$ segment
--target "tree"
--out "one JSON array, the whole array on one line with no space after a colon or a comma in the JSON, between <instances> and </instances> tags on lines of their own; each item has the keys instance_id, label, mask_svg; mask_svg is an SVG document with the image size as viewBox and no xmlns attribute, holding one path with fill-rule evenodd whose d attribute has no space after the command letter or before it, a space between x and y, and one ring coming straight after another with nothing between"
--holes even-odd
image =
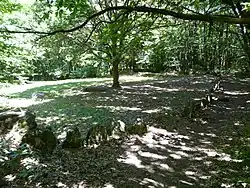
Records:
<instances>
[{"instance_id":1,"label":"tree","mask_svg":"<svg viewBox=\"0 0 250 188\"><path fill-rule=\"evenodd\" d=\"M113 87L119 87L119 65L122 63L135 65L135 59L138 58L140 53L145 54L146 49L140 52L143 43L139 41L148 40L146 36L150 32L151 25L157 29L159 22L153 22L155 17L161 18L161 21L166 23L165 27L159 34L163 36L160 43L151 45L154 46L154 50L149 52L155 66L158 60L161 69L165 69L168 62L177 62L179 66L184 72L188 72L198 66L205 70L213 71L218 67L214 60L207 58L210 56L216 57L215 49L221 53L228 44L230 32L235 32L235 26L229 26L224 23L235 24L240 24L240 36L242 36L242 45L248 60L249 46L248 32L246 24L250 24L250 19L242 4L227 1L225 2L215 1L211 3L197 0L193 1L149 1L147 4L140 1L112 1L98 0L98 4L82 0L74 1L64 1L60 0L49 3L43 1L49 8L44 11L42 18L47 18L53 8L53 13L63 20L46 28L46 30L53 30L48 32L37 29L28 31L26 30L20 31L4 30L1 32L16 33L29 33L38 34L43 36L54 35L61 32L54 40L58 42L65 38L74 38L74 42L79 39L84 46L84 54L89 53L100 62L108 61L113 67ZM174 47L167 42L171 37L164 36L161 32L167 32L172 31L167 22L173 23L181 25L179 31L182 32L185 25L184 34L179 34L173 37L171 41L178 40L180 41L178 49L174 54L176 54L174 58L166 58L170 53ZM140 18L143 14L147 20L151 19L150 26L146 24L142 27L143 33L140 37L135 37L132 32L138 33L134 27L142 24ZM225 64L229 65L228 60L232 61L228 51L227 54L217 53L218 59L220 65ZM197 30L193 30L190 22L180 21L185 20L194 21L193 25ZM214 28L218 28L223 32L212 32ZM214 42L218 36L224 38L218 42ZM195 36L203 34L203 39ZM207 22L202 25L199 21ZM54 58L53 63L58 64ZM72 61L68 62L70 68ZM68 13L66 18L64 13ZM83 17L85 21L81 23ZM225 28L227 28L227 32L224 32ZM135 50L139 52L134 54ZM53 57L53 50L51 50L52 55ZM167 5L168 9L164 9ZM239 57L243 56L239 53ZM241 61L240 58L236 61ZM68 34L74 32L74 34ZM85 30L80 29L85 28Z\"/></svg>"},{"instance_id":2,"label":"tree","mask_svg":"<svg viewBox=\"0 0 250 188\"><path fill-rule=\"evenodd\" d=\"M28 60L29 62L29 56L28 52L24 50L24 40L20 39L18 41L18 36L16 35L12 35L4 33L0 34L0 68L1 70L0 75L1 81L11 82L17 79L17 78L20 74L24 74L28 72L31 68L27 62ZM1 28L9 27L11 25L18 22L21 23L21 21L14 16L10 15L15 11L21 10L21 6L17 4L11 2L7 0L4 0L0 2L0 22Z\"/></svg>"}]
</instances>

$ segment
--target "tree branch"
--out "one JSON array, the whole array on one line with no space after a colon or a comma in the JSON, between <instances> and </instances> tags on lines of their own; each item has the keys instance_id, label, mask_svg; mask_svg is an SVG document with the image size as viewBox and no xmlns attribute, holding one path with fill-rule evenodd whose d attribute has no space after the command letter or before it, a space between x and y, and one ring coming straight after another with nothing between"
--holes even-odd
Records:
<instances>
[{"instance_id":1,"label":"tree branch","mask_svg":"<svg viewBox=\"0 0 250 188\"><path fill-rule=\"evenodd\" d=\"M81 24L75 27L68 29L61 29L50 32L36 31L16 31L5 29L7 30L0 30L0 33L28 33L32 34L49 35L53 35L59 33L66 33L73 32L82 28L91 20L99 16L111 11L118 10L125 10L128 12L141 12L146 13L159 14L168 16L172 16L172 17L184 20L189 20L193 21L197 20L198 21L210 22L215 22L233 24L250 24L250 18L241 18L225 16L216 16L206 15L188 14L180 13L164 9L153 8L144 6L134 6L136 7L128 6L118 6L114 7L109 7L90 16Z\"/></svg>"}]
</instances>

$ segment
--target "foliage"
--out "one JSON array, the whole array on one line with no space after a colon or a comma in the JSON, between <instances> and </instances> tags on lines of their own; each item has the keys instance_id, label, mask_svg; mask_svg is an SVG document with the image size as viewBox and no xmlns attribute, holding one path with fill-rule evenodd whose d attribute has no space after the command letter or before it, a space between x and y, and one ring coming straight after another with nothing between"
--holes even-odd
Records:
<instances>
[{"instance_id":1,"label":"foliage","mask_svg":"<svg viewBox=\"0 0 250 188\"><path fill-rule=\"evenodd\" d=\"M213 72L226 71L228 72L236 70L246 71L249 67L249 55L247 49L249 45L247 33L243 30L239 32L238 28L234 25L220 24L215 23L187 22L172 18L167 20L163 16L138 13L127 13L123 11L110 11L90 21L89 24L82 29L71 33L61 33L48 37L43 37L32 44L36 47L29 52L27 50L14 45L9 46L3 53L13 58L13 52L21 51L14 61L3 58L2 69L2 80L8 81L13 80L16 75L30 75L34 73L41 75L40 80L48 80L89 77L101 76L106 75L115 71L114 78L118 84L119 72L136 72L139 70L145 70L153 72L163 72L174 71L185 74L201 72ZM27 17L33 27L39 30L54 30L62 28L69 28L80 24L84 18L94 13L117 4L132 5L142 5L142 2L99 1L98 3L90 3L84 0L78 1L46 1L41 0L36 2L32 8L28 9L21 9L26 13L33 16ZM233 15L234 11L230 6L226 6L225 9L216 9L224 5L217 1L211 4L207 2L193 1L182 1L180 5L174 1L168 4L172 9L181 12L204 12L212 14L228 14ZM164 7L163 1L152 1L152 5L160 7ZM7 8L3 8L5 13L10 11L10 9L16 10L15 6L8 4ZM28 22L22 22L12 19L15 24L24 25ZM242 4L238 11L243 14L245 10ZM238 36L243 37L240 41ZM6 38L4 44L9 40ZM243 4L247 7L247 3Z\"/></svg>"},{"instance_id":2,"label":"foliage","mask_svg":"<svg viewBox=\"0 0 250 188\"><path fill-rule=\"evenodd\" d=\"M155 176L166 167L165 160L171 160L169 164L173 164L171 157L179 157L186 163L180 168L176 165L166 171L167 176L172 175L176 178L182 178L192 170L199 171L199 162L192 163L197 159L202 163L201 167L205 167L204 173L212 169L211 185L218 188L224 180L234 186L249 182L250 149L249 144L249 124L241 131L231 131L229 125L236 124L228 112L242 116L242 112L237 103L219 105L213 104L210 111L206 107L211 101L205 98L185 104L186 95L204 97L203 91L209 88L202 87L193 92L198 87L208 81L206 76L194 81L193 77L185 77L181 83L176 79L171 84L162 77L142 86L133 82L122 90L101 90L97 87L82 88L87 84L91 85L94 82L85 82L67 83L37 87L9 96L10 100L19 97L26 99L35 104L30 107L38 112L40 123L51 128L56 135L49 131L39 131L28 135L24 141L51 154L53 162L36 165L26 166L20 163L23 158L32 154L25 144L12 151L7 141L3 141L0 146L0 161L5 160L0 168L0 177L16 172L18 178L38 185L37 179L45 181L57 173L57 180L72 179L72 174L86 174L87 181L102 182L97 187L104 187L103 183L106 176L112 176L110 181L129 176L132 165L128 167L118 162L118 152L110 151L104 160L98 163L98 157L107 152L94 150L82 151L78 159L74 154L68 159L72 152L59 151L54 157L52 153L57 145L57 136L63 132L67 132L66 139L62 144L63 148L77 148L83 146L83 140L89 145L103 143L116 133L120 138L123 133L130 143L122 148L131 156L137 157L140 162L140 178L128 177L134 182L143 182L141 178L149 174ZM112 74L114 87L119 87L119 74L143 71L162 73L174 71L179 74L213 73L220 74L234 73L241 76L249 77L250 63L250 48L249 25L230 25L226 23L191 21L186 21L162 15L125 10L114 10L106 12L88 21L87 25L74 31L53 34L26 34L31 31L53 31L62 29L67 30L80 25L93 14L114 6L127 5L132 7L143 6L166 9L178 13L186 13L194 15L211 15L241 18L249 18L249 3L244 1L202 1L198 0L170 1L155 0L141 1L101 0L97 1L77 0L36 1L32 7L21 6L8 0L1 0L0 5L0 29L27 31L24 33L0 32L0 82L20 82L21 77L27 77L31 80L62 80L72 78L90 78ZM225 146L220 139L221 150L242 161L235 170L231 167L232 163L226 163L210 156L211 152L205 155L206 148L216 147L213 142L215 138L226 138ZM152 132L143 137L149 130L147 124L138 124L130 121L141 115L148 119L148 125L157 126L158 136ZM176 108L184 110L184 115L191 118L192 122L178 115L170 116ZM109 117L126 121L124 130ZM190 177L185 183L196 185L200 177L194 175L191 182ZM152 168L157 170L157 162L164 158L157 173L147 173ZM144 161L152 150L157 153L148 161ZM224 108L228 117L219 120ZM125 175L119 176L119 169L125 169ZM31 97L38 98L40 92L43 100L32 100ZM91 166L95 171L90 178L89 171ZM163 112L156 123L158 110ZM235 95L231 99L238 100L241 96ZM85 154L93 151L92 156L88 158ZM81 137L81 132L86 134L85 141ZM216 114L203 117L208 112ZM107 83L105 79L95 83ZM161 126L168 130L158 131ZM170 180L162 175L161 179ZM83 182L81 178L74 182ZM136 175L139 168L135 167ZM69 126L72 131L66 131ZM115 158L111 163L110 157ZM217 102L224 102L218 98ZM95 88L97 92L91 92ZM198 112L202 112L197 118ZM167 132L172 129L173 133Z\"/></svg>"},{"instance_id":3,"label":"foliage","mask_svg":"<svg viewBox=\"0 0 250 188\"><path fill-rule=\"evenodd\" d=\"M31 55L24 46L25 41L19 39L20 36L16 35L4 34L0 33L0 67L1 71L0 74L0 78L1 82L20 82L20 76L28 74L32 72L33 67L29 64L30 60L30 55ZM17 18L13 15L18 11L22 9L21 5L14 3L9 2L11 1L5 0L0 2L0 21L1 27L8 27L16 23L17 22L21 23L21 22L20 18Z\"/></svg>"}]
</instances>

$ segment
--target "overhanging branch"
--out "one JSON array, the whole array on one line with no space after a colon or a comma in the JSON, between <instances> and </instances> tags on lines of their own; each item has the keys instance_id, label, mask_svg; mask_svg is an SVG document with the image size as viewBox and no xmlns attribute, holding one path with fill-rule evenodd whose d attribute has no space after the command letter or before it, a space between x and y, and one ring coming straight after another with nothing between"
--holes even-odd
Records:
<instances>
[{"instance_id":1,"label":"overhanging branch","mask_svg":"<svg viewBox=\"0 0 250 188\"><path fill-rule=\"evenodd\" d=\"M97 17L111 11L118 10L125 10L128 12L141 12L146 13L159 14L168 16L172 16L172 17L184 20L189 20L193 21L197 20L198 21L211 22L215 22L233 24L250 24L250 18L241 18L225 16L217 16L205 15L189 14L179 13L172 11L164 9L153 8L144 6L137 6L133 7L129 6L116 6L114 7L109 7L90 16L81 24L75 27L68 29L61 29L50 32L36 31L22 31L4 30L0 30L0 33L26 33L44 35L53 35L59 33L66 33L73 32L82 28L87 25L88 22L96 17Z\"/></svg>"}]
</instances>

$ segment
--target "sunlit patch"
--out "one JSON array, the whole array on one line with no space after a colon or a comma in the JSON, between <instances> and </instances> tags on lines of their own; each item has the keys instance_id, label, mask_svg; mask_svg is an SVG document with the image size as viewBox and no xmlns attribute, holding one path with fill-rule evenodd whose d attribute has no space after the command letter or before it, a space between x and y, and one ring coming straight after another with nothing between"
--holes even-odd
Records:
<instances>
[{"instance_id":1,"label":"sunlit patch","mask_svg":"<svg viewBox=\"0 0 250 188\"><path fill-rule=\"evenodd\" d=\"M166 106L162 107L162 109L168 110L172 110L172 108L170 107L164 107Z\"/></svg>"},{"instance_id":2,"label":"sunlit patch","mask_svg":"<svg viewBox=\"0 0 250 188\"><path fill-rule=\"evenodd\" d=\"M44 118L39 118L39 120L44 120L42 121L46 124L50 124L51 122L55 122L59 123L65 120L66 118L63 117L63 114L61 114L61 117L57 116L52 116Z\"/></svg>"},{"instance_id":3,"label":"sunlit patch","mask_svg":"<svg viewBox=\"0 0 250 188\"><path fill-rule=\"evenodd\" d=\"M149 132L150 133L148 133L144 136L141 138L142 143L149 145L152 144L156 144L159 143L155 140L154 140L153 136L154 138L154 134L153 134Z\"/></svg>"},{"instance_id":4,"label":"sunlit patch","mask_svg":"<svg viewBox=\"0 0 250 188\"><path fill-rule=\"evenodd\" d=\"M105 183L104 188L113 188L115 187L111 184L106 184Z\"/></svg>"},{"instance_id":5,"label":"sunlit patch","mask_svg":"<svg viewBox=\"0 0 250 188\"><path fill-rule=\"evenodd\" d=\"M62 133L61 131L57 138L60 140L65 139L67 134L67 131L63 131Z\"/></svg>"},{"instance_id":6,"label":"sunlit patch","mask_svg":"<svg viewBox=\"0 0 250 188\"><path fill-rule=\"evenodd\" d=\"M247 95L250 93L248 92L244 92L236 91L232 92L228 91L224 91L225 94L230 95Z\"/></svg>"},{"instance_id":7,"label":"sunlit patch","mask_svg":"<svg viewBox=\"0 0 250 188\"><path fill-rule=\"evenodd\" d=\"M217 137L215 134L211 133L198 133L199 135L203 136L207 135L205 136L216 137Z\"/></svg>"},{"instance_id":8,"label":"sunlit patch","mask_svg":"<svg viewBox=\"0 0 250 188\"><path fill-rule=\"evenodd\" d=\"M188 136L177 134L174 135L176 136L172 136L176 138L189 140L190 138Z\"/></svg>"},{"instance_id":9,"label":"sunlit patch","mask_svg":"<svg viewBox=\"0 0 250 188\"><path fill-rule=\"evenodd\" d=\"M237 122L233 122L235 123L233 124L237 126L241 124L240 123L239 121L235 121Z\"/></svg>"},{"instance_id":10,"label":"sunlit patch","mask_svg":"<svg viewBox=\"0 0 250 188\"><path fill-rule=\"evenodd\" d=\"M180 180L181 183L188 185L191 185L189 186L194 185L192 183L182 180Z\"/></svg>"},{"instance_id":11,"label":"sunlit patch","mask_svg":"<svg viewBox=\"0 0 250 188\"><path fill-rule=\"evenodd\" d=\"M179 148L183 151L196 151L196 149L194 148L189 147L185 146L178 146L180 147L176 146Z\"/></svg>"},{"instance_id":12,"label":"sunlit patch","mask_svg":"<svg viewBox=\"0 0 250 188\"><path fill-rule=\"evenodd\" d=\"M211 133L206 133L205 135L212 137L217 137L215 134Z\"/></svg>"},{"instance_id":13,"label":"sunlit patch","mask_svg":"<svg viewBox=\"0 0 250 188\"><path fill-rule=\"evenodd\" d=\"M220 156L218 159L218 160L223 161L239 162L242 162L243 160L232 159L230 155L228 154L223 153L219 154Z\"/></svg>"},{"instance_id":14,"label":"sunlit patch","mask_svg":"<svg viewBox=\"0 0 250 188\"><path fill-rule=\"evenodd\" d=\"M21 142L21 141L27 130L28 129L22 128L20 127L18 123L15 123L11 130L3 137L6 140L8 140L8 145L10 149L16 149ZM1 142L1 138L0 140Z\"/></svg>"},{"instance_id":15,"label":"sunlit patch","mask_svg":"<svg viewBox=\"0 0 250 188\"><path fill-rule=\"evenodd\" d=\"M21 164L27 168L25 169L30 169L31 168L35 165L38 165L39 163L39 161L37 159L28 157L29 158L25 158L21 160Z\"/></svg>"},{"instance_id":16,"label":"sunlit patch","mask_svg":"<svg viewBox=\"0 0 250 188\"><path fill-rule=\"evenodd\" d=\"M179 144L183 146L187 145L186 144L185 142L180 142Z\"/></svg>"},{"instance_id":17,"label":"sunlit patch","mask_svg":"<svg viewBox=\"0 0 250 188\"><path fill-rule=\"evenodd\" d=\"M166 150L166 147L163 146L159 144L148 144L146 145L150 148L157 149Z\"/></svg>"},{"instance_id":18,"label":"sunlit patch","mask_svg":"<svg viewBox=\"0 0 250 188\"><path fill-rule=\"evenodd\" d=\"M16 176L11 174L8 175L4 177L5 180L10 182L15 180L16 178Z\"/></svg>"},{"instance_id":19,"label":"sunlit patch","mask_svg":"<svg viewBox=\"0 0 250 188\"><path fill-rule=\"evenodd\" d=\"M223 183L222 182L221 187L228 188L234 187L234 184L227 184Z\"/></svg>"},{"instance_id":20,"label":"sunlit patch","mask_svg":"<svg viewBox=\"0 0 250 188\"><path fill-rule=\"evenodd\" d=\"M200 148L197 149L200 151L202 151L207 154L208 157L214 157L218 155L218 154L215 150Z\"/></svg>"},{"instance_id":21,"label":"sunlit patch","mask_svg":"<svg viewBox=\"0 0 250 188\"><path fill-rule=\"evenodd\" d=\"M209 123L206 121L201 119L200 121L202 125L203 123L203 125Z\"/></svg>"},{"instance_id":22,"label":"sunlit patch","mask_svg":"<svg viewBox=\"0 0 250 188\"><path fill-rule=\"evenodd\" d=\"M135 153L130 152L126 151L126 153L123 157L122 155L122 158L118 158L117 161L120 162L131 165L133 165L138 168L142 168L147 170L147 171L151 173L155 173L155 171L151 166L147 165L143 165L141 164L142 162L143 161L139 160Z\"/></svg>"},{"instance_id":23,"label":"sunlit patch","mask_svg":"<svg viewBox=\"0 0 250 188\"><path fill-rule=\"evenodd\" d=\"M157 166L159 167L157 168L160 168L162 170L166 170L170 172L174 172L174 169L169 166L168 164L164 164L159 162L154 162L153 164Z\"/></svg>"},{"instance_id":24,"label":"sunlit patch","mask_svg":"<svg viewBox=\"0 0 250 188\"><path fill-rule=\"evenodd\" d=\"M126 158L123 158L117 159L118 161L126 164L131 164L137 167L138 168L142 168L145 166L141 165L141 163L142 161L138 159L138 158L135 154L130 152L126 152Z\"/></svg>"},{"instance_id":25,"label":"sunlit patch","mask_svg":"<svg viewBox=\"0 0 250 188\"><path fill-rule=\"evenodd\" d=\"M152 114L150 113L156 113L162 111L159 109L155 109L151 110L146 110L141 112L146 113Z\"/></svg>"},{"instance_id":26,"label":"sunlit patch","mask_svg":"<svg viewBox=\"0 0 250 188\"><path fill-rule=\"evenodd\" d=\"M171 89L167 88L169 89L166 89L166 91L171 92L176 92L181 90L179 89L174 89L176 88Z\"/></svg>"},{"instance_id":27,"label":"sunlit patch","mask_svg":"<svg viewBox=\"0 0 250 188\"><path fill-rule=\"evenodd\" d=\"M161 140L160 143L162 145L169 145L171 141L168 139L163 139L165 140Z\"/></svg>"},{"instance_id":28,"label":"sunlit patch","mask_svg":"<svg viewBox=\"0 0 250 188\"><path fill-rule=\"evenodd\" d=\"M162 159L167 159L167 157L165 156L160 155L153 153L149 152L145 152L139 151L138 153L140 156L154 159L159 159L164 160Z\"/></svg>"},{"instance_id":29,"label":"sunlit patch","mask_svg":"<svg viewBox=\"0 0 250 188\"><path fill-rule=\"evenodd\" d=\"M67 188L67 185L62 183L63 182L58 182L57 185L57 187L63 188Z\"/></svg>"},{"instance_id":30,"label":"sunlit patch","mask_svg":"<svg viewBox=\"0 0 250 188\"><path fill-rule=\"evenodd\" d=\"M200 143L205 144L209 144L207 145L211 144L211 142L203 139L199 139Z\"/></svg>"},{"instance_id":31,"label":"sunlit patch","mask_svg":"<svg viewBox=\"0 0 250 188\"><path fill-rule=\"evenodd\" d=\"M188 176L192 175L193 177L196 173L192 171L185 171L185 174Z\"/></svg>"},{"instance_id":32,"label":"sunlit patch","mask_svg":"<svg viewBox=\"0 0 250 188\"><path fill-rule=\"evenodd\" d=\"M138 145L134 145L130 147L130 151L136 152L140 150L141 148L142 147Z\"/></svg>"},{"instance_id":33,"label":"sunlit patch","mask_svg":"<svg viewBox=\"0 0 250 188\"><path fill-rule=\"evenodd\" d=\"M193 160L200 161L201 161L205 158L203 157L194 157Z\"/></svg>"},{"instance_id":34,"label":"sunlit patch","mask_svg":"<svg viewBox=\"0 0 250 188\"><path fill-rule=\"evenodd\" d=\"M201 179L206 180L212 177L210 176L206 176L202 175L198 177Z\"/></svg>"},{"instance_id":35,"label":"sunlit patch","mask_svg":"<svg viewBox=\"0 0 250 188\"><path fill-rule=\"evenodd\" d=\"M182 151L176 151L175 153L181 156L185 157L189 157L190 156L186 153Z\"/></svg>"},{"instance_id":36,"label":"sunlit patch","mask_svg":"<svg viewBox=\"0 0 250 188\"><path fill-rule=\"evenodd\" d=\"M148 185L147 187L164 187L164 184L156 181L152 179L146 178L144 178L140 184L146 186L148 184L153 184L153 186Z\"/></svg>"},{"instance_id":37,"label":"sunlit patch","mask_svg":"<svg viewBox=\"0 0 250 188\"><path fill-rule=\"evenodd\" d=\"M158 83L166 83L170 81L167 80L163 80L161 81L156 82Z\"/></svg>"},{"instance_id":38,"label":"sunlit patch","mask_svg":"<svg viewBox=\"0 0 250 188\"><path fill-rule=\"evenodd\" d=\"M212 161L204 161L203 163L207 166L211 166L212 165ZM205 157L204 158L205 160Z\"/></svg>"},{"instance_id":39,"label":"sunlit patch","mask_svg":"<svg viewBox=\"0 0 250 188\"><path fill-rule=\"evenodd\" d=\"M32 105L35 105L47 102L49 102L52 100L46 100L38 101L31 99L11 99L5 98L4 100L0 100L0 106L16 107L28 107Z\"/></svg>"},{"instance_id":40,"label":"sunlit patch","mask_svg":"<svg viewBox=\"0 0 250 188\"><path fill-rule=\"evenodd\" d=\"M86 181L82 181L76 184L74 184L72 188L84 188L88 187ZM106 184L105 183L105 185L106 185Z\"/></svg>"},{"instance_id":41,"label":"sunlit patch","mask_svg":"<svg viewBox=\"0 0 250 188\"><path fill-rule=\"evenodd\" d=\"M183 157L179 156L181 155L173 154L168 155L174 159L181 159Z\"/></svg>"},{"instance_id":42,"label":"sunlit patch","mask_svg":"<svg viewBox=\"0 0 250 188\"><path fill-rule=\"evenodd\" d=\"M133 107L126 107L118 106L120 107L112 106L96 106L96 108L105 108L109 109L113 112L118 111L141 111L142 109L141 108Z\"/></svg>"},{"instance_id":43,"label":"sunlit patch","mask_svg":"<svg viewBox=\"0 0 250 188\"><path fill-rule=\"evenodd\" d=\"M161 135L166 136L170 136L177 133L172 132L168 132L167 130L153 127L152 125L150 128L149 126L149 132L153 132L152 133Z\"/></svg>"},{"instance_id":44,"label":"sunlit patch","mask_svg":"<svg viewBox=\"0 0 250 188\"><path fill-rule=\"evenodd\" d=\"M250 103L250 100L249 100L247 101L246 102L246 103Z\"/></svg>"}]
</instances>

